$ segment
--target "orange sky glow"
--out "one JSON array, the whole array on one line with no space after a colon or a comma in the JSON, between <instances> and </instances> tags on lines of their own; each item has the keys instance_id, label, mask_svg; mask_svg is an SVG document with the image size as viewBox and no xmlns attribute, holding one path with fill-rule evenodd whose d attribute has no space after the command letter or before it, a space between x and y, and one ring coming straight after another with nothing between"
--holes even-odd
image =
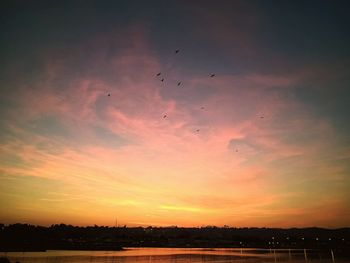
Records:
<instances>
[{"instance_id":1,"label":"orange sky glow","mask_svg":"<svg viewBox=\"0 0 350 263\"><path fill-rule=\"evenodd\" d=\"M3 93L0 150L0 221L6 223L24 222L45 225L64 223L76 225L116 225L141 226L197 226L216 225L268 227L301 227L310 226L335 227L350 226L349 166L350 150L347 137L338 130L331 117L323 117L312 110L312 105L296 96L295 87L312 85L312 92L322 93L336 80L323 77L325 71L332 70L341 77L347 73L335 66L306 63L299 67L290 66L280 54L254 44L259 22L247 23L245 30L230 30L232 21L223 17L215 9L208 17L205 9L189 10L196 15L192 30L198 39L205 39L199 25L216 21L216 28L207 27L210 43L226 55L217 64L237 63L236 68L211 66L211 60L200 52L196 53L180 41L169 48L159 51L152 32L154 26L146 21L134 21L123 28L115 28L108 32L96 32L85 38L83 43L75 42L67 47L52 47L43 49L35 56L37 72L30 73L21 60L15 60L7 69L7 91ZM274 70L239 70L239 60L263 60L266 54ZM156 75L159 71L165 79L162 83ZM247 17L240 20L245 25ZM181 52L173 54L178 47ZM206 60L208 65L200 66Z\"/></svg>"}]
</instances>

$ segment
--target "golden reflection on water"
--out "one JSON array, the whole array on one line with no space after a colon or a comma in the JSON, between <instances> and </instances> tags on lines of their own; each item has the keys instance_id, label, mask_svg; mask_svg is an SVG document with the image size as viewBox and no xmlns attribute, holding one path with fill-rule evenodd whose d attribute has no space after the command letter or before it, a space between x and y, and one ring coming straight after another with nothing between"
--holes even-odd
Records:
<instances>
[{"instance_id":1,"label":"golden reflection on water","mask_svg":"<svg viewBox=\"0 0 350 263\"><path fill-rule=\"evenodd\" d=\"M5 256L9 258L11 262L30 263L129 263L133 262L142 263L183 263L187 262L194 263L208 262L219 263L227 263L231 262L240 263L286 262L314 262L316 263L331 262L330 258L319 255L314 251L307 251L309 257L306 259L304 250L279 250L257 249L226 249L190 248L128 248L122 251L58 251L36 252L18 252L0 253L0 256Z\"/></svg>"}]
</instances>

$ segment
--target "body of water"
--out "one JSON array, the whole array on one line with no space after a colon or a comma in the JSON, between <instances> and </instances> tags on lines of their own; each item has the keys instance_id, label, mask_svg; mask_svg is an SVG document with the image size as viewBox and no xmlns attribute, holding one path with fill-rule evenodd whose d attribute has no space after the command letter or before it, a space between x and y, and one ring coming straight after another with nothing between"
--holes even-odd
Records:
<instances>
[{"instance_id":1,"label":"body of water","mask_svg":"<svg viewBox=\"0 0 350 263\"><path fill-rule=\"evenodd\" d=\"M9 258L11 262L30 263L85 263L89 262L96 263L129 263L133 262L142 263L148 263L152 262L163 263L171 262L172 263L183 263L187 262L196 263L206 262L221 263L233 262L238 263L244 262L249 263L278 262L311 262L320 263L326 262L350 262L345 260L337 259L335 254L333 260L331 253L314 250L262 249L253 249L227 248L223 249L217 248L209 249L211 248L127 248L122 251L63 251L53 250L45 252L14 252L0 253L0 255Z\"/></svg>"}]
</instances>

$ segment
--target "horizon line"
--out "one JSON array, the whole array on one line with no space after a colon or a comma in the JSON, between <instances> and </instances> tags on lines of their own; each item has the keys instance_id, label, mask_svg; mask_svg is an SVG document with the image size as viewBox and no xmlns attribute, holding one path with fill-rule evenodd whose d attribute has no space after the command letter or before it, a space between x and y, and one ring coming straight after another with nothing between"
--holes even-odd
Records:
<instances>
[{"instance_id":1,"label":"horizon line","mask_svg":"<svg viewBox=\"0 0 350 263\"><path fill-rule=\"evenodd\" d=\"M9 226L18 224L23 225L27 225L39 227L51 227L57 225L62 225L76 227L97 227L120 228L158 228L199 228L197 229L204 228L220 228L248 229L286 229L284 230L293 229L312 229L312 228L329 230L348 229L350 228L350 226L345 226L333 228L331 227L314 226L296 227L298 226L292 227L271 227L265 226L261 227L253 226L235 226L225 225L221 226L213 225L191 226L168 225L145 225L147 224L141 225L132 225L122 224L118 226L108 225L99 225L95 224L89 225L74 225L61 222L62 223L44 224L35 224L24 222L8 223L4 223L0 222L0 225Z\"/></svg>"}]
</instances>

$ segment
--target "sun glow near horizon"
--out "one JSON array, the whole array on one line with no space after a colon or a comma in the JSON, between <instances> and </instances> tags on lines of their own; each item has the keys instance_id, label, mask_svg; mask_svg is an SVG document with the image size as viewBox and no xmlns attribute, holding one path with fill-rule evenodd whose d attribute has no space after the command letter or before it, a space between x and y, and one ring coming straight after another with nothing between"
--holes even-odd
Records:
<instances>
[{"instance_id":1,"label":"sun glow near horizon","mask_svg":"<svg viewBox=\"0 0 350 263\"><path fill-rule=\"evenodd\" d=\"M350 155L348 127L339 127L336 123L344 123L332 103L341 103L345 71L339 61L325 61L316 66L306 56L302 62L295 62L291 51L277 51L266 38L255 44L254 39L260 37L256 30L268 30L242 16L239 22L230 20L230 15L225 12L225 4L220 3L222 9L209 11L211 6L203 3L203 8L192 7L189 12L196 18L183 17L192 21L183 31L192 38L168 44L176 36L164 34L162 24L153 16L145 18L148 22L137 19L109 22L125 26L102 30L104 18L96 14L102 21L90 21L96 28L82 30L85 15L96 11L86 8L79 12L82 20L73 28L65 29L69 24L61 18L38 17L38 21L56 19L58 30L62 30L68 37L56 42L48 38L39 43L33 36L26 36L20 26L16 25L10 31L17 32L34 47L33 51L23 50L6 61L6 78L2 79L0 155L0 221L5 223L24 222L48 225L61 222L79 225L114 225L116 217L120 225L198 226L213 225L272 227L295 227L312 226L335 227L348 226L350 221L349 199L349 161ZM255 17L256 21L266 21L265 11L243 5L239 6ZM33 25L32 32L52 30L48 26L39 25L33 17L24 17ZM331 98L328 105L335 114L323 116L325 98ZM202 36L200 23L208 23L208 33ZM169 28L174 27L172 14L166 23ZM238 30L237 23L247 26L245 31ZM192 43L196 40L203 45L195 49ZM73 39L77 32L84 35ZM40 8L31 7L36 14ZM22 54L29 54L22 62ZM333 73L332 79L324 71Z\"/></svg>"}]
</instances>

